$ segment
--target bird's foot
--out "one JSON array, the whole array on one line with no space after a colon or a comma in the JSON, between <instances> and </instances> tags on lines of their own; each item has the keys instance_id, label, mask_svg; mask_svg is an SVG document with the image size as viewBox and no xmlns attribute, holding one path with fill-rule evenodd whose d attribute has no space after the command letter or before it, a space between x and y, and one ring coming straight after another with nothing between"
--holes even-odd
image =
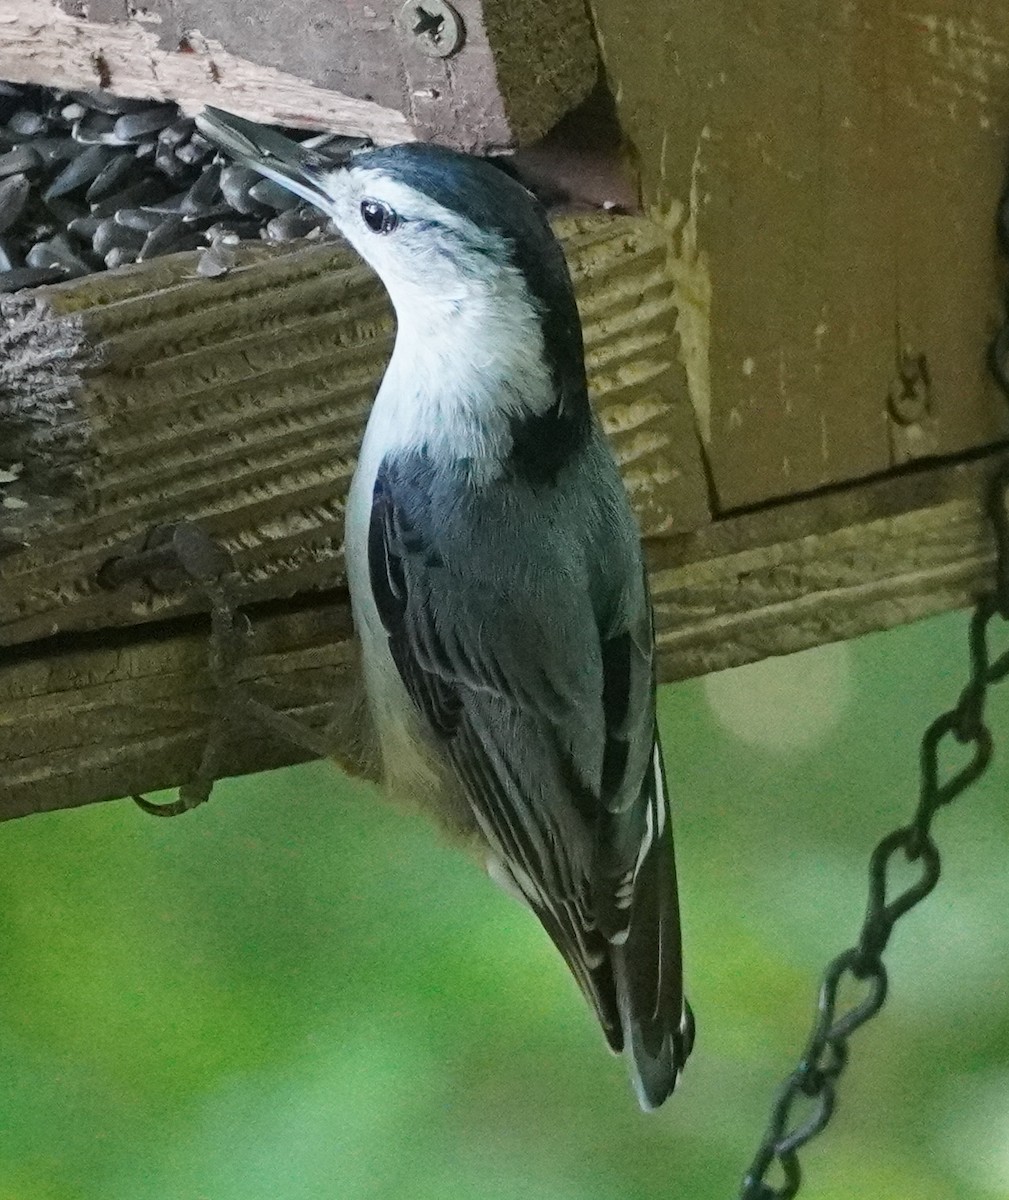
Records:
<instances>
[{"instance_id":1,"label":"bird's foot","mask_svg":"<svg viewBox=\"0 0 1009 1200\"><path fill-rule=\"evenodd\" d=\"M236 602L240 584L230 553L195 523L184 521L151 529L142 549L110 558L97 573L101 586L114 589L131 582L142 582L153 592L164 593L186 585L202 591L209 603L208 669L216 690L215 709L201 759L193 779L179 787L177 800L160 805L136 794L131 798L148 814L163 817L178 816L208 801L219 775L227 742L229 722L250 722L319 757L327 755L327 744L319 733L251 696L247 688L236 681L248 653L251 624Z\"/></svg>"}]
</instances>

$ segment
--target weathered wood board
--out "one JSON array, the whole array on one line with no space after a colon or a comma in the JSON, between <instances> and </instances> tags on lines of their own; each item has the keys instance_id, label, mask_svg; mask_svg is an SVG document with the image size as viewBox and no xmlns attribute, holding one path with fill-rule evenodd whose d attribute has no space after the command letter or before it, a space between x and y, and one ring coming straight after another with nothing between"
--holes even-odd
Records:
<instances>
[{"instance_id":1,"label":"weathered wood board","mask_svg":"<svg viewBox=\"0 0 1009 1200\"><path fill-rule=\"evenodd\" d=\"M987 347L1003 316L995 216L1004 184L1009 119L1009 7L997 0L943 0L909 9L869 0L764 0L592 1L601 50L624 130L635 147L646 206L665 222L674 241L680 343L720 513L876 474L911 459L957 454L991 443L1009 434L1009 413L987 372ZM891 390L916 392L917 418L903 425L890 414Z\"/></svg>"},{"instance_id":2,"label":"weathered wood board","mask_svg":"<svg viewBox=\"0 0 1009 1200\"><path fill-rule=\"evenodd\" d=\"M377 279L340 242L288 250L247 247L244 266L217 280L197 278L189 254L0 299L0 465L23 464L15 481L0 484L0 647L65 631L108 627L192 612L195 601L186 593L147 598L102 590L96 572L117 548L139 543L152 525L196 519L232 552L252 602L340 586L343 506L366 416L391 348L392 315ZM570 261L585 332L590 388L621 464L635 509L647 536L693 528L709 520L707 492L693 418L674 356L672 294L662 233L644 218L600 216L560 219L557 227Z\"/></svg>"},{"instance_id":3,"label":"weathered wood board","mask_svg":"<svg viewBox=\"0 0 1009 1200\"><path fill-rule=\"evenodd\" d=\"M438 31L446 6L439 1L406 13L402 0L343 0L323 5L307 0L251 5L244 0L148 0L143 6L118 0L6 0L0 7L0 79L84 90L107 89L122 95L176 100L190 113L209 103L257 120L369 136L379 143L431 139L479 153L527 143L540 137L588 94L597 78L597 55L588 15L581 0L453 0L460 34L449 56L424 53L425 30Z\"/></svg>"},{"instance_id":4,"label":"weathered wood board","mask_svg":"<svg viewBox=\"0 0 1009 1200\"><path fill-rule=\"evenodd\" d=\"M969 466L933 469L714 523L692 533L647 540L662 680L680 679L906 622L968 604L991 584L993 548L981 501L993 463L981 462ZM0 676L0 819L172 786L192 778L200 761L216 699L207 667L207 622L194 618L149 626L58 638L9 651ZM335 758L360 772L366 736L347 595L328 593L300 607L258 606L242 680L261 698L315 727L327 726ZM221 772L245 773L298 761L305 756L252 724L233 724Z\"/></svg>"}]
</instances>

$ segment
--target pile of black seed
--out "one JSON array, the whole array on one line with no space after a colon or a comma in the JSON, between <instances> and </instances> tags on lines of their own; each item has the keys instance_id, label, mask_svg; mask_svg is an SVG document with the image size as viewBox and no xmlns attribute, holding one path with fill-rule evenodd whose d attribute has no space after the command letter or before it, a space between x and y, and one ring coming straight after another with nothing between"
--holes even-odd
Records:
<instances>
[{"instance_id":1,"label":"pile of black seed","mask_svg":"<svg viewBox=\"0 0 1009 1200\"><path fill-rule=\"evenodd\" d=\"M241 240L261 238L278 242L323 234L327 218L276 184L223 158L174 104L124 98L105 93L77 93L0 82L0 293L60 281L182 250L205 249L197 270L209 276L227 271L227 247ZM343 140L326 135L306 138L303 132L291 135L323 152Z\"/></svg>"}]
</instances>

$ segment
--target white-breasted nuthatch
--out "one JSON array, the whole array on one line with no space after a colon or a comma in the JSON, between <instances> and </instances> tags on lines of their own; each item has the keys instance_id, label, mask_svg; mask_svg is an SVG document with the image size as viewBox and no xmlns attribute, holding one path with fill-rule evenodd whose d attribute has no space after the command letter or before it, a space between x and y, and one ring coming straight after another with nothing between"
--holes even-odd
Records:
<instances>
[{"instance_id":1,"label":"white-breasted nuthatch","mask_svg":"<svg viewBox=\"0 0 1009 1200\"><path fill-rule=\"evenodd\" d=\"M655 1108L673 1091L693 1040L692 1018L683 996L679 919L672 840L656 722L654 634L639 535L614 458L589 407L579 318L564 257L540 206L515 178L488 162L424 143L358 151L338 163L256 124L210 109L199 119L201 129L227 152L321 208L382 279L397 314L396 344L370 416L346 511L346 564L368 695L390 789L416 800L477 850L492 876L532 907L597 1014L612 1049L628 1049L641 1106Z\"/></svg>"}]
</instances>

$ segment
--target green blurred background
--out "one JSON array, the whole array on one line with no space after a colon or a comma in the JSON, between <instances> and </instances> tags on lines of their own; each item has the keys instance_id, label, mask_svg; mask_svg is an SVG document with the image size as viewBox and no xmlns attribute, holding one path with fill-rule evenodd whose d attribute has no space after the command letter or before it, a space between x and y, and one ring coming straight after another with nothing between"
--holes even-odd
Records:
<instances>
[{"instance_id":1,"label":"green blurred background","mask_svg":"<svg viewBox=\"0 0 1009 1200\"><path fill-rule=\"evenodd\" d=\"M610 1057L576 989L535 921L419 820L386 807L323 763L220 784L208 806L172 822L148 818L127 801L15 822L3 827L0 1200L316 1200L666 1200L730 1200L764 1125L772 1091L803 1045L821 965L855 935L864 905L866 856L880 835L907 818L915 801L918 739L927 722L954 701L965 678L965 615L958 615L667 688L661 694L665 749L674 796L690 993L698 1018L698 1044L680 1091L657 1116L638 1112L621 1061ZM858 1037L832 1129L805 1153L807 1199L970 1200L1009 1195L1009 852L1006 760L997 758L989 777L937 823L945 870L938 892L901 924L890 950L891 1002ZM1009 692L992 703L997 744L1009 747Z\"/></svg>"}]
</instances>

